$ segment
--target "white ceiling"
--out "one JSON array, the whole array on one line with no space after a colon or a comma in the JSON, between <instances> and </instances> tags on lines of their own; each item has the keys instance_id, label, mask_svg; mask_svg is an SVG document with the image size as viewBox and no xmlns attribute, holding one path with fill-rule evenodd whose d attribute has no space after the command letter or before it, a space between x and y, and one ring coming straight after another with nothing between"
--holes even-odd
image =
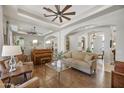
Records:
<instances>
[{"instance_id":1,"label":"white ceiling","mask_svg":"<svg viewBox=\"0 0 124 93\"><path fill-rule=\"evenodd\" d=\"M51 14L43 9L44 6L53 10L55 10L55 7L52 5L15 5L17 6L10 5L12 6L8 5L7 6L3 6L4 10L4 14L5 18L6 18L12 23L10 24L17 25L20 30L25 31L32 31L33 27L36 26L36 31L39 33L43 33L44 35L52 32L57 31L60 29L64 28L81 20L82 19L99 12L105 9L110 7L111 6L96 5L98 6L94 5L74 5L69 9L65 12L74 12L72 11L76 12L76 15L71 16L67 16L71 18L71 20L70 21L66 20L63 20L62 24L61 22L60 24L59 20L56 20L53 22L50 21L54 18L46 17L43 16L44 12L46 14ZM60 7L61 11L65 6L66 5L61 5Z\"/></svg>"},{"instance_id":2,"label":"white ceiling","mask_svg":"<svg viewBox=\"0 0 124 93\"><path fill-rule=\"evenodd\" d=\"M27 5L29 6L21 5L23 6L18 6L18 8L29 12L38 16L40 16L45 20L49 20L49 22L55 17L44 17L43 14L54 14L49 12L48 12L42 8L44 7L52 9L53 11L57 11L56 10L55 6L51 5L36 5L38 6L32 5ZM77 17L79 15L83 13L84 13L90 9L94 7L94 5L73 5L73 7L72 7L65 12L74 12L72 11L76 12L76 15L72 15L74 16L71 15L68 15L68 17L71 17L73 19ZM66 23L70 21L67 20L65 20L61 23L60 24L59 20L56 20L52 23L58 24L56 25L61 25ZM61 10L67 5L61 5L60 7L60 11Z\"/></svg>"}]
</instances>

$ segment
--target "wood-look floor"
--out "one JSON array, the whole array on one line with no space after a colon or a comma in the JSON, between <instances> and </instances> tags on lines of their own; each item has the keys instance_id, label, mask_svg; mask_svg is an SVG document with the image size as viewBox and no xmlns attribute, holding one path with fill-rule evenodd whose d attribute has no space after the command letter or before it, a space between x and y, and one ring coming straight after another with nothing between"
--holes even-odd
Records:
<instances>
[{"instance_id":1,"label":"wood-look floor","mask_svg":"<svg viewBox=\"0 0 124 93\"><path fill-rule=\"evenodd\" d=\"M45 73L45 69L44 71L45 66L43 65L36 66L34 67L33 76L35 76L39 77L40 81L41 87L46 88L59 88L57 87L62 88L110 88L111 86L111 73L109 72L104 71L104 67L103 63L98 63L96 74L97 75L90 76L87 74L72 68L66 70L62 72L61 71L60 84L58 83L57 74L56 72L51 69L47 67L46 70L46 75ZM101 60L100 62L102 62Z\"/></svg>"}]
</instances>

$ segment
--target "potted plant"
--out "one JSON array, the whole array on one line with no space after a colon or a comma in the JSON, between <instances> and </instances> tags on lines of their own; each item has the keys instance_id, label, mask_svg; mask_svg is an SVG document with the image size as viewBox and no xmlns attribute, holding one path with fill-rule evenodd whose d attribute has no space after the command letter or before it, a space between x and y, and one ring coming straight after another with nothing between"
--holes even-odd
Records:
<instances>
[{"instance_id":1,"label":"potted plant","mask_svg":"<svg viewBox=\"0 0 124 93\"><path fill-rule=\"evenodd\" d=\"M58 53L56 53L55 57L56 55L56 61L57 59L56 64L59 68L60 66L61 68L62 62L60 61L64 58L63 53L62 51Z\"/></svg>"},{"instance_id":2,"label":"potted plant","mask_svg":"<svg viewBox=\"0 0 124 93\"><path fill-rule=\"evenodd\" d=\"M90 48L88 47L86 51L87 52L91 53L92 52Z\"/></svg>"},{"instance_id":3,"label":"potted plant","mask_svg":"<svg viewBox=\"0 0 124 93\"><path fill-rule=\"evenodd\" d=\"M56 53L56 57L58 61L59 60L63 59L64 55L63 57L63 52L62 51L58 53Z\"/></svg>"}]
</instances>

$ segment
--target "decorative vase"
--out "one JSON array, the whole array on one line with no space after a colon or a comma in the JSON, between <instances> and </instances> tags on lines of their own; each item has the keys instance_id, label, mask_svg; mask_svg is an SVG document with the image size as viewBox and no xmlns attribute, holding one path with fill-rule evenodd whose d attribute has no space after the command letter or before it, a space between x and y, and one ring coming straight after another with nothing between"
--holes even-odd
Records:
<instances>
[{"instance_id":1,"label":"decorative vase","mask_svg":"<svg viewBox=\"0 0 124 93\"><path fill-rule=\"evenodd\" d=\"M60 58L57 62L57 67L61 67L62 63L61 65L61 61Z\"/></svg>"}]
</instances>

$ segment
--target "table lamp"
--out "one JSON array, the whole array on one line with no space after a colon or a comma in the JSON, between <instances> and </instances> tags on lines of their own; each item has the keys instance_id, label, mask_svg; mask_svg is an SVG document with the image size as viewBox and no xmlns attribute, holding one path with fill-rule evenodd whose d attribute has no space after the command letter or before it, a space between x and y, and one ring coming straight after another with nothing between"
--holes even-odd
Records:
<instances>
[{"instance_id":1,"label":"table lamp","mask_svg":"<svg viewBox=\"0 0 124 93\"><path fill-rule=\"evenodd\" d=\"M10 55L11 58L9 62L9 66L10 66L9 72L15 71L16 69L16 61L14 56L22 54L21 47L20 46L12 45L4 45L2 51L2 56L7 57L9 57Z\"/></svg>"}]
</instances>

